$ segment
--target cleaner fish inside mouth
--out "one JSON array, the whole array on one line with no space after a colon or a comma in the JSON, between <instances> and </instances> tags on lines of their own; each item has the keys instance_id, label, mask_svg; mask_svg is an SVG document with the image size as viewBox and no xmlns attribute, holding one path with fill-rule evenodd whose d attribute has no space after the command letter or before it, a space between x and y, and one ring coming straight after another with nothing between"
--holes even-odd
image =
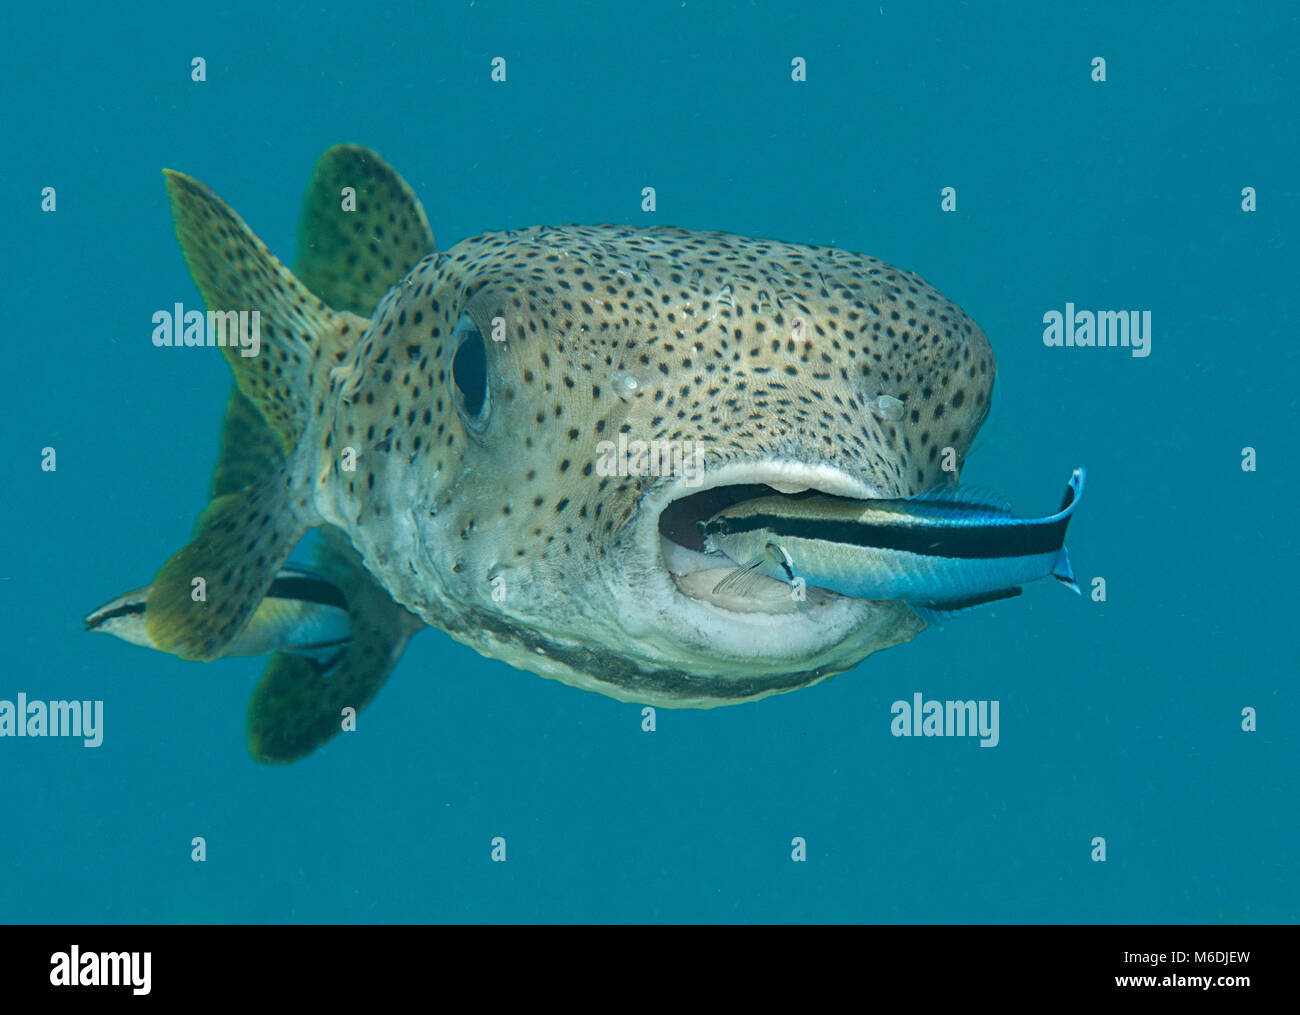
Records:
<instances>
[{"instance_id":1,"label":"cleaner fish inside mouth","mask_svg":"<svg viewBox=\"0 0 1300 1015\"><path fill-rule=\"evenodd\" d=\"M1081 467L1072 473L1059 511L1040 519L1018 519L996 495L962 490L936 492L910 498L862 501L820 496L759 498L730 506L699 524L707 552L724 554L740 566L725 572L713 592L749 595L767 578L792 584L802 579L805 585L867 600L900 600L927 623L936 624L975 606L1020 595L1024 583L1051 575L1079 594L1064 543L1065 531L1082 495L1086 471Z\"/></svg>"}]
</instances>

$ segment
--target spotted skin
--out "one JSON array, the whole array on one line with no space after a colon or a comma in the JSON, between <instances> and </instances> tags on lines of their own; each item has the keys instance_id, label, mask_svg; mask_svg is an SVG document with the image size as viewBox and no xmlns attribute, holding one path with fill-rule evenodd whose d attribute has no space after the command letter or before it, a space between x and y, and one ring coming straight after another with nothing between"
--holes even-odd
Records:
<instances>
[{"instance_id":1,"label":"spotted skin","mask_svg":"<svg viewBox=\"0 0 1300 1015\"><path fill-rule=\"evenodd\" d=\"M996 363L986 337L964 312L917 276L866 256L838 250L672 228L565 226L485 234L424 258L380 303L370 327L315 397L316 507L324 519L347 530L367 565L399 603L486 654L614 697L661 704L707 706L788 690L851 667L872 651L911 638L922 626L903 606L881 603L870 619L790 655L715 650L726 614L682 623L644 532L650 507L677 481L671 477L600 476L596 445L623 432L636 439L701 441L708 470L789 462L831 470L875 496L902 497L939 485L943 447L961 462L989 408ZM454 330L466 314L484 338L488 384L486 419L479 423L453 380ZM902 401L901 419L872 409L881 394ZM343 448L357 451L355 472L343 467ZM490 339L494 318L504 327L504 342Z\"/></svg>"}]
</instances>

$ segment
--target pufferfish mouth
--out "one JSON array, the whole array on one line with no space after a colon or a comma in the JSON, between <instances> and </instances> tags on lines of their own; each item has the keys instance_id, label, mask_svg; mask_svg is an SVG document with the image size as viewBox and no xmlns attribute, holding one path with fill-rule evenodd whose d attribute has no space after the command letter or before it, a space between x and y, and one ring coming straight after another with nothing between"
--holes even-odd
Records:
<instances>
[{"instance_id":1,"label":"pufferfish mouth","mask_svg":"<svg viewBox=\"0 0 1300 1015\"><path fill-rule=\"evenodd\" d=\"M732 504L776 494L794 497L814 493L864 500L886 496L877 488L833 466L779 461L735 463L710 469L691 484L680 478L651 492L642 504L643 518L656 520L652 531L643 523L639 541L656 540L662 575L677 600L675 612L690 626L703 628L726 625L739 636L777 642L815 637L817 627L843 631L863 621L869 614L873 604L809 586L805 599L797 602L790 584L760 576L741 591L732 588L716 589L720 581L735 570L738 564L722 554L706 552L699 524Z\"/></svg>"}]
</instances>

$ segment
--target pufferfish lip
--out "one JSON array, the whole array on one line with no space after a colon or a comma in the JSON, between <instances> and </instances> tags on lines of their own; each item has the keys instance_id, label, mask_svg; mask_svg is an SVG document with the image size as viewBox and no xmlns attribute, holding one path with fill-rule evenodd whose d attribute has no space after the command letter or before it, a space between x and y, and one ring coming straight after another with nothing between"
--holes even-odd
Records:
<instances>
[{"instance_id":1,"label":"pufferfish lip","mask_svg":"<svg viewBox=\"0 0 1300 1015\"><path fill-rule=\"evenodd\" d=\"M659 558L677 593L697 604L736 614L763 614L779 617L806 615L837 600L844 606L853 601L823 590L807 589L807 601L796 606L787 584L770 578L759 578L742 593L714 589L737 565L721 553L707 553L697 524L734 503L774 494L796 494L808 491L854 499L870 499L885 496L879 489L833 466L778 459L769 461L734 463L710 470L690 483L681 478L649 494L641 506L644 517L655 521L651 538L657 535Z\"/></svg>"}]
</instances>

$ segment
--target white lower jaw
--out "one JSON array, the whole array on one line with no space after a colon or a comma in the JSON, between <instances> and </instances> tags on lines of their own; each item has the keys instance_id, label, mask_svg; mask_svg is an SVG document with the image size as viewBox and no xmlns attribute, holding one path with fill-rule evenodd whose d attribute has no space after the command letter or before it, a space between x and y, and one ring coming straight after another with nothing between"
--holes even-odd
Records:
<instances>
[{"instance_id":1,"label":"white lower jaw","mask_svg":"<svg viewBox=\"0 0 1300 1015\"><path fill-rule=\"evenodd\" d=\"M658 643L666 657L697 656L700 668L733 662L754 666L756 672L812 668L823 665L862 629L877 627L883 605L807 589L806 600L797 601L789 584L764 578L743 595L712 592L731 565L722 558L712 558L686 549L663 538L658 527L661 513L672 501L719 486L761 484L792 493L811 488L829 494L863 499L883 496L878 489L829 466L815 466L794 462L732 464L709 472L701 485L687 486L682 480L650 494L642 504L635 545L627 563L632 598L623 612L622 628L651 647Z\"/></svg>"}]
</instances>

